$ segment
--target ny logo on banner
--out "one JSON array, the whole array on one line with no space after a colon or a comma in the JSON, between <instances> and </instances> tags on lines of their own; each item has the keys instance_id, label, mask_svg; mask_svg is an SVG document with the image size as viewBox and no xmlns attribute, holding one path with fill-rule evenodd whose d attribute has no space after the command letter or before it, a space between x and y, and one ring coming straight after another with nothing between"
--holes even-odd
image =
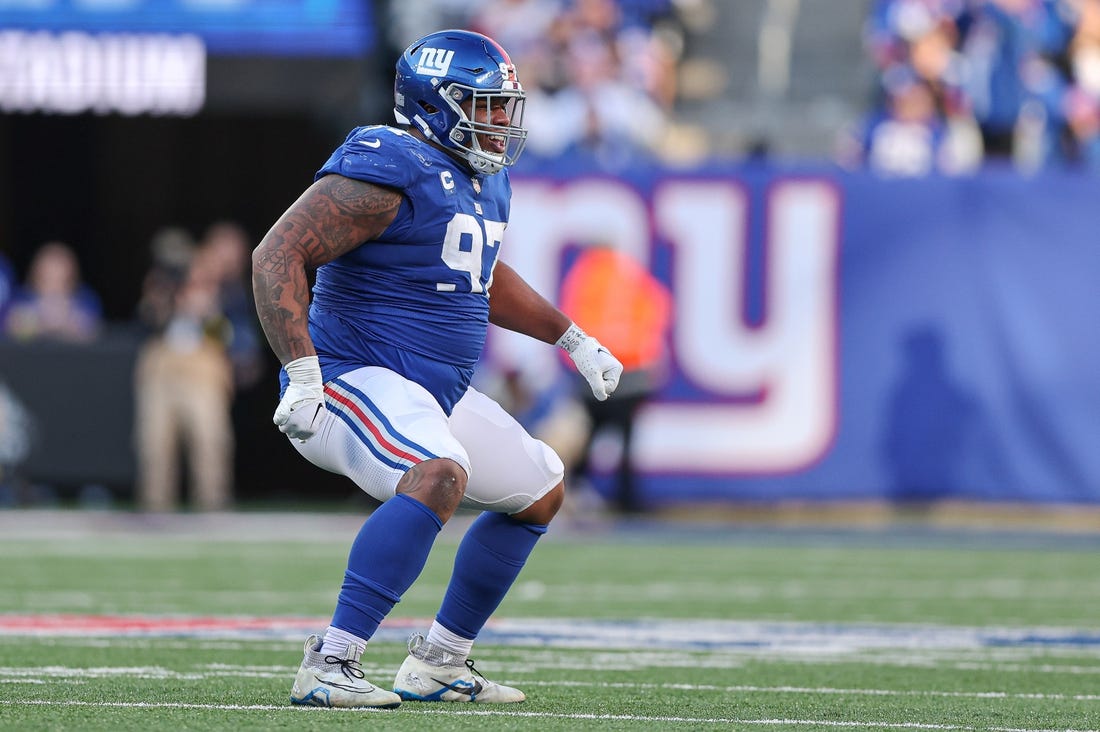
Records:
<instances>
[{"instance_id":1,"label":"ny logo on banner","mask_svg":"<svg viewBox=\"0 0 1100 732\"><path fill-rule=\"evenodd\" d=\"M417 74L439 77L447 76L454 54L453 50L430 48L424 47L421 51L416 70Z\"/></svg>"},{"instance_id":2,"label":"ny logo on banner","mask_svg":"<svg viewBox=\"0 0 1100 732\"><path fill-rule=\"evenodd\" d=\"M758 195L731 176L728 180L667 175L648 199L628 183L606 179L580 178L566 185L540 180L515 182L510 238L523 244L513 249L510 261L538 291L555 293L564 251L576 242L606 242L647 264L656 251L667 253L676 304L671 346L678 378L695 392L650 402L637 421L636 467L649 473L711 475L772 475L804 470L828 453L838 430L839 257L843 199L831 181L806 178L777 179ZM500 336L493 341L494 357L523 364L521 347ZM749 308L754 296L763 300L757 315ZM763 264L751 266L755 249ZM764 219L753 227L753 217Z\"/></svg>"}]
</instances>

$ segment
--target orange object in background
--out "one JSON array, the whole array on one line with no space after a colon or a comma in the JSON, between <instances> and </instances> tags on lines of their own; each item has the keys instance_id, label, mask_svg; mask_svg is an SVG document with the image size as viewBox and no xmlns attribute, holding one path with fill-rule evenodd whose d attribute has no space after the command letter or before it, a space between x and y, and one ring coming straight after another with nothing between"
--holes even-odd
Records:
<instances>
[{"instance_id":1,"label":"orange object in background","mask_svg":"<svg viewBox=\"0 0 1100 732\"><path fill-rule=\"evenodd\" d=\"M667 288L639 263L628 255L605 246L595 245L581 254L565 276L559 305L582 329L595 338L621 361L624 368L618 387L608 400L598 401L582 383L577 388L589 419L590 431L586 445L574 468L576 474L592 478L594 463L609 462L613 465L609 500L616 511L626 514L642 512L646 507L637 493L632 456L634 425L637 413L659 387L665 375L666 339L672 316L672 298ZM609 454L606 448L598 446L597 434L611 430L620 436L620 447L616 456L605 461L597 453Z\"/></svg>"},{"instance_id":2,"label":"orange object in background","mask_svg":"<svg viewBox=\"0 0 1100 732\"><path fill-rule=\"evenodd\" d=\"M623 252L601 246L591 248L580 255L563 280L559 305L581 328L601 342L622 362L626 371L654 368L663 360L666 346L665 339L672 313L672 298L667 288L635 260Z\"/></svg>"}]
</instances>

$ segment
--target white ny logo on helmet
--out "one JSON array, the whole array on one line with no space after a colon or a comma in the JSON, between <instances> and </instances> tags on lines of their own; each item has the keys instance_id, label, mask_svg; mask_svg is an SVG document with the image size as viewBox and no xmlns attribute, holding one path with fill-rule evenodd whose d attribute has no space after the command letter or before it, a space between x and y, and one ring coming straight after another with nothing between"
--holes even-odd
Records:
<instances>
[{"instance_id":1,"label":"white ny logo on helmet","mask_svg":"<svg viewBox=\"0 0 1100 732\"><path fill-rule=\"evenodd\" d=\"M421 49L416 69L416 74L438 77L446 76L454 55L454 50L440 49L426 47Z\"/></svg>"}]
</instances>

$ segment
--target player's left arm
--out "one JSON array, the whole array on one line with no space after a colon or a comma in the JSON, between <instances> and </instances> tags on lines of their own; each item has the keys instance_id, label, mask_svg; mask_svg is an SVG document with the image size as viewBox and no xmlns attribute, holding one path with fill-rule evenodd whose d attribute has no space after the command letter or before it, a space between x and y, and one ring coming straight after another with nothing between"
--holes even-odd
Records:
<instances>
[{"instance_id":1,"label":"player's left arm","mask_svg":"<svg viewBox=\"0 0 1100 732\"><path fill-rule=\"evenodd\" d=\"M615 390L622 372L622 364L594 338L586 334L564 313L536 291L509 265L498 261L495 268L489 292L490 322L500 327L530 336L544 342L557 345L568 352L580 373L585 377L597 399L603 400Z\"/></svg>"},{"instance_id":2,"label":"player's left arm","mask_svg":"<svg viewBox=\"0 0 1100 732\"><path fill-rule=\"evenodd\" d=\"M552 345L571 325L571 319L535 290L512 268L499 260L493 271L493 279L489 290L490 322L500 327L523 334Z\"/></svg>"}]
</instances>

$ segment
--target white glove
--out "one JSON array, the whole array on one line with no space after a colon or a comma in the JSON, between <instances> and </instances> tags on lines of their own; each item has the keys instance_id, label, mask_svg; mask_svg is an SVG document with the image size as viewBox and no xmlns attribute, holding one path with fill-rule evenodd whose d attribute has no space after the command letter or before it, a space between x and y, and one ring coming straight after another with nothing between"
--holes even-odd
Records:
<instances>
[{"instance_id":1,"label":"white glove","mask_svg":"<svg viewBox=\"0 0 1100 732\"><path fill-rule=\"evenodd\" d=\"M606 400L616 389L623 370L622 364L596 339L588 335L573 323L569 328L557 341L556 345L566 351L574 362L580 374L586 379L596 399L600 401Z\"/></svg>"},{"instance_id":2,"label":"white glove","mask_svg":"<svg viewBox=\"0 0 1100 732\"><path fill-rule=\"evenodd\" d=\"M313 355L294 360L285 366L290 382L273 416L273 421L280 431L292 438L305 442L318 431L328 415L324 400L323 383L318 358Z\"/></svg>"}]
</instances>

